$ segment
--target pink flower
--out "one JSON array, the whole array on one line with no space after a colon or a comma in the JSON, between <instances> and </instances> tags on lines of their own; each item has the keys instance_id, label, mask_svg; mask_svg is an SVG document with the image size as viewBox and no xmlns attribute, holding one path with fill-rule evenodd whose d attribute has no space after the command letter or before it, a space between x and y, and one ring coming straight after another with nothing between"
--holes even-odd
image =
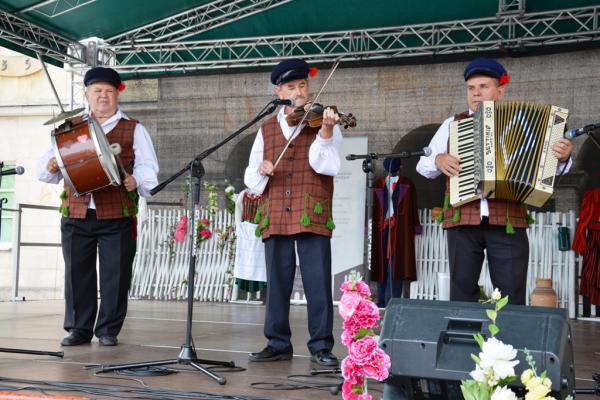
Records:
<instances>
[{"instance_id":1,"label":"pink flower","mask_svg":"<svg viewBox=\"0 0 600 400\"><path fill-rule=\"evenodd\" d=\"M179 243L183 242L185 238L187 231L188 220L187 216L183 215L182 215L178 224L176 230L174 237L174 240Z\"/></svg>"},{"instance_id":2,"label":"pink flower","mask_svg":"<svg viewBox=\"0 0 600 400\"><path fill-rule=\"evenodd\" d=\"M342 317L342 318L346 319L352 315L362 300L362 296L356 292L351 291L343 294L340 300L339 306L338 307L339 313Z\"/></svg>"},{"instance_id":3,"label":"pink flower","mask_svg":"<svg viewBox=\"0 0 600 400\"><path fill-rule=\"evenodd\" d=\"M358 305L355 311L349 318L344 321L344 328L349 327L356 327L354 326L362 327L367 329L377 327L377 322L380 318L379 311L378 307L371 301L363 299Z\"/></svg>"},{"instance_id":4,"label":"pink flower","mask_svg":"<svg viewBox=\"0 0 600 400\"><path fill-rule=\"evenodd\" d=\"M340 290L346 293L351 292L355 292L359 293L363 297L371 297L371 292L369 286L365 282L361 280L355 281L346 281L341 285Z\"/></svg>"},{"instance_id":5,"label":"pink flower","mask_svg":"<svg viewBox=\"0 0 600 400\"><path fill-rule=\"evenodd\" d=\"M358 373L357 375L356 366L351 358L352 357L347 357L342 360L341 368L342 372L342 376L343 376L346 382L350 382L352 384L356 384L360 382L362 383L362 378Z\"/></svg>"},{"instance_id":6,"label":"pink flower","mask_svg":"<svg viewBox=\"0 0 600 400\"><path fill-rule=\"evenodd\" d=\"M349 346L349 356L352 360L355 365L365 365L371 363L376 351L379 350L378 343L373 336L366 336L361 339L354 342Z\"/></svg>"},{"instance_id":7,"label":"pink flower","mask_svg":"<svg viewBox=\"0 0 600 400\"><path fill-rule=\"evenodd\" d=\"M208 220L209 219L203 218L199 220L199 224L203 226L204 227L208 227L210 225L210 221Z\"/></svg>"},{"instance_id":8,"label":"pink flower","mask_svg":"<svg viewBox=\"0 0 600 400\"><path fill-rule=\"evenodd\" d=\"M368 393L364 393L359 395L356 397L356 400L372 400L372 396Z\"/></svg>"},{"instance_id":9,"label":"pink flower","mask_svg":"<svg viewBox=\"0 0 600 400\"><path fill-rule=\"evenodd\" d=\"M341 340L344 345L348 347L351 345L354 340L355 334L348 330L344 330L341 336Z\"/></svg>"},{"instance_id":10,"label":"pink flower","mask_svg":"<svg viewBox=\"0 0 600 400\"><path fill-rule=\"evenodd\" d=\"M202 240L210 239L212 236L212 234L209 229L205 228L201 230L199 234L204 239Z\"/></svg>"},{"instance_id":11,"label":"pink flower","mask_svg":"<svg viewBox=\"0 0 600 400\"><path fill-rule=\"evenodd\" d=\"M353 384L348 381L344 381L342 385L342 393L343 399L348 400L357 400L362 393L362 379L360 383L361 384Z\"/></svg>"},{"instance_id":12,"label":"pink flower","mask_svg":"<svg viewBox=\"0 0 600 400\"><path fill-rule=\"evenodd\" d=\"M367 364L361 367L363 373L365 377L371 378L380 381L387 379L391 365L390 357L382 350L378 348L374 353L371 361Z\"/></svg>"}]
</instances>

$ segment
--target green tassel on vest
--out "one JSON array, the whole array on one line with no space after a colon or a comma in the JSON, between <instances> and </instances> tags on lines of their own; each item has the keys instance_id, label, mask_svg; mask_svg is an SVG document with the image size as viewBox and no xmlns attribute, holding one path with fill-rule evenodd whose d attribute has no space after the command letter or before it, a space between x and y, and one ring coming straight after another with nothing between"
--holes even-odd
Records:
<instances>
[{"instance_id":1,"label":"green tassel on vest","mask_svg":"<svg viewBox=\"0 0 600 400\"><path fill-rule=\"evenodd\" d=\"M301 225L305 226L303 227L308 227L311 223L310 219L307 212L305 211L302 216L300 220Z\"/></svg>"},{"instance_id":2,"label":"green tassel on vest","mask_svg":"<svg viewBox=\"0 0 600 400\"><path fill-rule=\"evenodd\" d=\"M527 213L526 216L526 221L528 225L536 224L535 223L535 219L530 215L532 214Z\"/></svg>"},{"instance_id":3,"label":"green tassel on vest","mask_svg":"<svg viewBox=\"0 0 600 400\"><path fill-rule=\"evenodd\" d=\"M442 210L436 218L435 220L437 224L442 224L444 219L444 214L446 213Z\"/></svg>"},{"instance_id":4,"label":"green tassel on vest","mask_svg":"<svg viewBox=\"0 0 600 400\"><path fill-rule=\"evenodd\" d=\"M69 217L69 205L62 207L59 208L59 212L65 217Z\"/></svg>"},{"instance_id":5,"label":"green tassel on vest","mask_svg":"<svg viewBox=\"0 0 600 400\"><path fill-rule=\"evenodd\" d=\"M461 211L460 207L457 207L453 216L452 220L457 223L460 222L461 218Z\"/></svg>"},{"instance_id":6,"label":"green tassel on vest","mask_svg":"<svg viewBox=\"0 0 600 400\"><path fill-rule=\"evenodd\" d=\"M256 229L255 230L255 236L257 237L261 237L262 234L260 226L261 225L257 225Z\"/></svg>"},{"instance_id":7,"label":"green tassel on vest","mask_svg":"<svg viewBox=\"0 0 600 400\"><path fill-rule=\"evenodd\" d=\"M129 217L130 215L130 211L128 207L124 206L123 209L123 214L125 217Z\"/></svg>"},{"instance_id":8,"label":"green tassel on vest","mask_svg":"<svg viewBox=\"0 0 600 400\"><path fill-rule=\"evenodd\" d=\"M445 211L451 209L450 198L449 194L446 193L444 197L443 210Z\"/></svg>"},{"instance_id":9,"label":"green tassel on vest","mask_svg":"<svg viewBox=\"0 0 600 400\"><path fill-rule=\"evenodd\" d=\"M326 223L326 227L330 230L333 231L335 228L335 224L331 216L329 216Z\"/></svg>"},{"instance_id":10,"label":"green tassel on vest","mask_svg":"<svg viewBox=\"0 0 600 400\"><path fill-rule=\"evenodd\" d=\"M514 234L515 232L514 228L510 220L508 202L507 202L506 221L506 233L509 234Z\"/></svg>"},{"instance_id":11,"label":"green tassel on vest","mask_svg":"<svg viewBox=\"0 0 600 400\"><path fill-rule=\"evenodd\" d=\"M322 206L320 202L315 203L314 212L317 215L321 215L323 211L323 210Z\"/></svg>"},{"instance_id":12,"label":"green tassel on vest","mask_svg":"<svg viewBox=\"0 0 600 400\"><path fill-rule=\"evenodd\" d=\"M268 228L270 223L269 217L268 213L263 220L262 225L262 226L264 229Z\"/></svg>"},{"instance_id":13,"label":"green tassel on vest","mask_svg":"<svg viewBox=\"0 0 600 400\"><path fill-rule=\"evenodd\" d=\"M67 197L66 191L64 190L63 190L59 197L60 197L61 200L65 200Z\"/></svg>"},{"instance_id":14,"label":"green tassel on vest","mask_svg":"<svg viewBox=\"0 0 600 400\"><path fill-rule=\"evenodd\" d=\"M257 211L254 218L254 223L259 225L262 218L262 214L260 208L257 208Z\"/></svg>"}]
</instances>

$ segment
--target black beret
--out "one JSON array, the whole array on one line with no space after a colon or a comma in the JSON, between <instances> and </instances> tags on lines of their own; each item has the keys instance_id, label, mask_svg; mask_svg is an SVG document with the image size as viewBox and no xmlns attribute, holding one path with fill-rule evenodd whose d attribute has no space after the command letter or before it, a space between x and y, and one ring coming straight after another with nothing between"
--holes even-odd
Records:
<instances>
[{"instance_id":1,"label":"black beret","mask_svg":"<svg viewBox=\"0 0 600 400\"><path fill-rule=\"evenodd\" d=\"M464 78L466 82L471 76L476 75L482 75L491 77L500 80L501 85L508 83L510 79L509 75L505 68L499 63L496 60L487 58L477 58L470 62L467 66L464 71Z\"/></svg>"},{"instance_id":2,"label":"black beret","mask_svg":"<svg viewBox=\"0 0 600 400\"><path fill-rule=\"evenodd\" d=\"M289 59L288 60L284 60L275 66L271 73L270 80L272 84L277 85L299 79L307 79L309 72L309 66L303 59Z\"/></svg>"},{"instance_id":3,"label":"black beret","mask_svg":"<svg viewBox=\"0 0 600 400\"><path fill-rule=\"evenodd\" d=\"M396 158L388 157L386 158L385 158L383 163L384 167L385 170L390 173L395 173L399 171L401 164L401 158Z\"/></svg>"},{"instance_id":4,"label":"black beret","mask_svg":"<svg viewBox=\"0 0 600 400\"><path fill-rule=\"evenodd\" d=\"M86 72L84 79L84 84L86 87L94 83L99 82L103 82L108 83L118 88L121 83L121 78L119 74L112 68L100 67L94 67Z\"/></svg>"}]
</instances>

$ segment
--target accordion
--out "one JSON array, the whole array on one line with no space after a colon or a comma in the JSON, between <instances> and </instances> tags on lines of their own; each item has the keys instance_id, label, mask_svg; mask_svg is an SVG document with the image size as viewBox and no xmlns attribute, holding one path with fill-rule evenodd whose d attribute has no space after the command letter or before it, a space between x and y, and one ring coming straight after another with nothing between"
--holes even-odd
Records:
<instances>
[{"instance_id":1,"label":"accordion","mask_svg":"<svg viewBox=\"0 0 600 400\"><path fill-rule=\"evenodd\" d=\"M483 198L507 199L539 207L543 205L552 194L558 160L552 153L551 148L564 134L568 110L556 106L517 101L503 102L483 101L472 117L452 122L450 126L449 141L449 153L461 160L461 170L459 174L450 178L450 204L457 206Z\"/></svg>"}]
</instances>

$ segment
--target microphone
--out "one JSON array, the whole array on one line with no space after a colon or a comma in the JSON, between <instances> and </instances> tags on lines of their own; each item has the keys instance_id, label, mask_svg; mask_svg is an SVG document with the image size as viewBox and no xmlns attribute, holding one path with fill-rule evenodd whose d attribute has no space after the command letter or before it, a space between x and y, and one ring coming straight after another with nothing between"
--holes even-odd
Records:
<instances>
[{"instance_id":1,"label":"microphone","mask_svg":"<svg viewBox=\"0 0 600 400\"><path fill-rule=\"evenodd\" d=\"M1 171L0 172L0 176L13 175L22 175L25 171L24 167L18 166L17 167Z\"/></svg>"},{"instance_id":2,"label":"microphone","mask_svg":"<svg viewBox=\"0 0 600 400\"><path fill-rule=\"evenodd\" d=\"M283 105L290 106L294 105L294 102L292 100L288 99L276 99L271 102L275 105Z\"/></svg>"},{"instance_id":3,"label":"microphone","mask_svg":"<svg viewBox=\"0 0 600 400\"><path fill-rule=\"evenodd\" d=\"M564 137L568 139L572 139L583 134L587 134L599 128L600 128L600 124L590 124L581 128L573 129L566 132L565 131Z\"/></svg>"}]
</instances>

